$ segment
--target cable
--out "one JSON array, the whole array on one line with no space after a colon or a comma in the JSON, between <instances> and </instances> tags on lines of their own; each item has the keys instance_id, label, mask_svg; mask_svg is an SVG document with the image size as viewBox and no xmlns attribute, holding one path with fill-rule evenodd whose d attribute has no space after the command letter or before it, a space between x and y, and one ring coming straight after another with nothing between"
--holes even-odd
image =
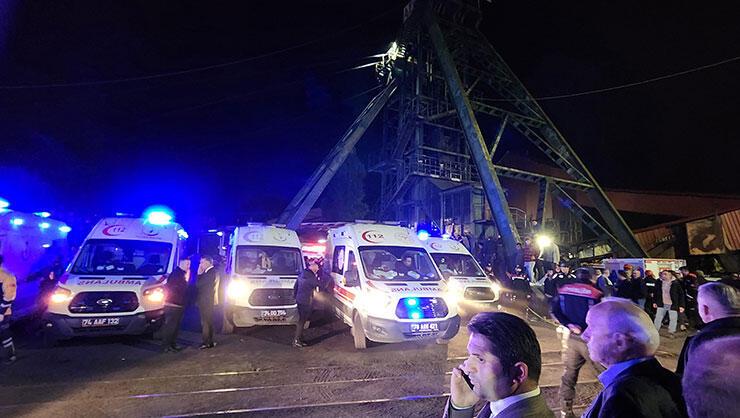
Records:
<instances>
[{"instance_id":1,"label":"cable","mask_svg":"<svg viewBox=\"0 0 740 418\"><path fill-rule=\"evenodd\" d=\"M173 77L223 68L261 59L294 50L323 41L341 34L355 30L369 23L379 19L397 10L389 10L381 14L377 15L362 23L342 29L336 32L316 38L312 40L288 47L273 51L237 60L223 63L187 69L147 75L114 79L60 83L38 84L10 85L0 85L0 90L13 90L32 89L55 88L80 87L106 85Z\"/></svg>"},{"instance_id":2,"label":"cable","mask_svg":"<svg viewBox=\"0 0 740 418\"><path fill-rule=\"evenodd\" d=\"M272 129L278 126L282 128L286 127L288 123L294 122L312 114L319 112L324 112L330 105L326 105L304 112L289 118L280 120L273 120L269 122L267 126L249 131L243 135L251 135ZM368 89L364 90L346 98L341 100L341 102L346 102L374 91L383 88L382 84ZM197 149L199 152L210 149L222 147L228 147L228 146L214 141L204 146Z\"/></svg>"},{"instance_id":3,"label":"cable","mask_svg":"<svg viewBox=\"0 0 740 418\"><path fill-rule=\"evenodd\" d=\"M237 99L241 99L255 95L266 91L270 91L298 84L304 83L304 79L296 79L294 80L277 84L270 85L260 89L250 91L242 94L232 95L209 101L163 112L156 116L148 118L138 123L138 125L152 122L154 120L174 114L184 112L205 108L232 100ZM330 74L333 75L342 74L357 68L352 66L351 68L339 70ZM367 91L371 91L381 87L377 86ZM349 100L357 96L353 96L344 100ZM359 95L365 94L367 92L361 92Z\"/></svg>"},{"instance_id":4,"label":"cable","mask_svg":"<svg viewBox=\"0 0 740 418\"><path fill-rule=\"evenodd\" d=\"M672 78L716 67L736 61L740 61L740 55L732 58L674 73L660 76L644 80L615 86L591 90L573 93L538 97L529 98L521 100L538 101L551 100L576 97L589 95L613 91L637 86ZM508 102L521 101L518 99L500 99L480 98L476 100L500 102Z\"/></svg>"}]
</instances>

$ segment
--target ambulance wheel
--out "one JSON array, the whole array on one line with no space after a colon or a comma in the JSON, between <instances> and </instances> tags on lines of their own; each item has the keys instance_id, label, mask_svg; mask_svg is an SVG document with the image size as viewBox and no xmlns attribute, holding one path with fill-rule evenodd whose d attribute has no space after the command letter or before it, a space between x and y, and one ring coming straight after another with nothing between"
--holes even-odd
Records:
<instances>
[{"instance_id":1,"label":"ambulance wheel","mask_svg":"<svg viewBox=\"0 0 740 418\"><path fill-rule=\"evenodd\" d=\"M48 330L44 330L42 334L43 340L43 346L46 348L52 348L57 345L58 341L58 338L54 335L52 331Z\"/></svg>"},{"instance_id":2,"label":"ambulance wheel","mask_svg":"<svg viewBox=\"0 0 740 418\"><path fill-rule=\"evenodd\" d=\"M364 333L364 328L363 328L361 319L358 313L356 311L353 317L352 332L354 343L355 349L362 350L367 348L367 339Z\"/></svg>"},{"instance_id":3,"label":"ambulance wheel","mask_svg":"<svg viewBox=\"0 0 740 418\"><path fill-rule=\"evenodd\" d=\"M222 333L225 334L233 334L235 330L235 328L230 310L227 307L224 311L224 314L222 324Z\"/></svg>"}]
</instances>

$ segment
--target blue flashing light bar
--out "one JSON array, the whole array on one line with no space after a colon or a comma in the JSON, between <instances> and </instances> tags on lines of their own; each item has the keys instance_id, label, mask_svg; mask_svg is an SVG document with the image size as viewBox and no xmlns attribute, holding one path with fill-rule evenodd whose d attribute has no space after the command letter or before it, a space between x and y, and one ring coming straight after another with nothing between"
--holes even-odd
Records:
<instances>
[{"instance_id":1,"label":"blue flashing light bar","mask_svg":"<svg viewBox=\"0 0 740 418\"><path fill-rule=\"evenodd\" d=\"M419 230L417 234L418 238L423 241L427 240L430 236L429 232L425 230Z\"/></svg>"},{"instance_id":2,"label":"blue flashing light bar","mask_svg":"<svg viewBox=\"0 0 740 418\"><path fill-rule=\"evenodd\" d=\"M71 231L71 227L67 226L68 225L63 225L58 228L60 232L65 233L65 234L70 232Z\"/></svg>"},{"instance_id":3,"label":"blue flashing light bar","mask_svg":"<svg viewBox=\"0 0 740 418\"><path fill-rule=\"evenodd\" d=\"M0 198L0 208L8 208L10 205L10 203L6 200L4 198Z\"/></svg>"},{"instance_id":4,"label":"blue flashing light bar","mask_svg":"<svg viewBox=\"0 0 740 418\"><path fill-rule=\"evenodd\" d=\"M26 221L22 218L16 218L18 217L10 219L10 223L14 226L20 226L24 224L25 222Z\"/></svg>"},{"instance_id":5,"label":"blue flashing light bar","mask_svg":"<svg viewBox=\"0 0 740 418\"><path fill-rule=\"evenodd\" d=\"M44 229L44 230L49 228L51 225L47 222L43 222L39 223L39 228Z\"/></svg>"},{"instance_id":6,"label":"blue flashing light bar","mask_svg":"<svg viewBox=\"0 0 740 418\"><path fill-rule=\"evenodd\" d=\"M43 212L34 212L34 215L38 216L42 218L49 218L51 215L51 213L46 211L41 211Z\"/></svg>"},{"instance_id":7,"label":"blue flashing light bar","mask_svg":"<svg viewBox=\"0 0 740 418\"><path fill-rule=\"evenodd\" d=\"M167 208L163 206L154 206L147 209L144 213L144 217L146 218L147 222L153 225L166 225L172 222L173 218L172 211Z\"/></svg>"},{"instance_id":8,"label":"blue flashing light bar","mask_svg":"<svg viewBox=\"0 0 740 418\"><path fill-rule=\"evenodd\" d=\"M158 225L166 225L170 223L172 219L172 216L165 212L155 211L147 214L147 219L151 224Z\"/></svg>"}]
</instances>

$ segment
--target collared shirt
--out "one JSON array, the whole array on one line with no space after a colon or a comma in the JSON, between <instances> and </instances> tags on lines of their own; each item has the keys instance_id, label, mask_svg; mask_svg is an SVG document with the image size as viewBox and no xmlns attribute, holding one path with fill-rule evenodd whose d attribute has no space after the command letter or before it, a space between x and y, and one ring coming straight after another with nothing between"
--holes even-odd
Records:
<instances>
[{"instance_id":1,"label":"collared shirt","mask_svg":"<svg viewBox=\"0 0 740 418\"><path fill-rule=\"evenodd\" d=\"M536 387L534 390L520 394L512 396L507 397L496 401L490 402L491 417L495 417L507 408L512 405L522 400L534 397L540 395L541 392L539 387Z\"/></svg>"},{"instance_id":2,"label":"collared shirt","mask_svg":"<svg viewBox=\"0 0 740 418\"><path fill-rule=\"evenodd\" d=\"M613 364L606 370L597 377L605 388L612 384L616 379L619 374L636 364L653 359L655 357L649 356L647 357L637 358Z\"/></svg>"}]
</instances>

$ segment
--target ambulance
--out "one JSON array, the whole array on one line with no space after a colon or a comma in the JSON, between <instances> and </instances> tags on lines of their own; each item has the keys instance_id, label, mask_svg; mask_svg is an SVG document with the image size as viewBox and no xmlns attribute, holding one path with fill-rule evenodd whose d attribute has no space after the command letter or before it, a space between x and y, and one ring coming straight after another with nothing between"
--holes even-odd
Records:
<instances>
[{"instance_id":1,"label":"ambulance","mask_svg":"<svg viewBox=\"0 0 740 418\"><path fill-rule=\"evenodd\" d=\"M297 307L294 295L294 286L297 278L304 268L304 261L300 243L296 232L280 226L249 223L245 226L236 227L230 237L225 269L227 279L226 288L226 304L224 312L224 332L233 332L234 327L248 327L256 325L281 325L294 324L298 321Z\"/></svg>"},{"instance_id":2,"label":"ambulance","mask_svg":"<svg viewBox=\"0 0 740 418\"><path fill-rule=\"evenodd\" d=\"M187 234L181 226L171 221L171 215L153 213L147 218L106 218L99 221L88 235L52 293L44 317L47 342L87 335L105 335L140 334L154 330L160 325L163 318L165 296L164 285L168 276L176 266L180 256L184 254Z\"/></svg>"},{"instance_id":3,"label":"ambulance","mask_svg":"<svg viewBox=\"0 0 740 418\"><path fill-rule=\"evenodd\" d=\"M434 263L440 271L447 285L450 296L457 299L459 304L483 304L496 302L499 298L501 287L499 283L490 279L485 273L477 261L462 244L454 240L444 238L430 237L423 241L425 247L430 254Z\"/></svg>"},{"instance_id":4,"label":"ambulance","mask_svg":"<svg viewBox=\"0 0 740 418\"><path fill-rule=\"evenodd\" d=\"M421 243L411 230L395 225L360 223L353 223L329 230L327 238L327 257L333 284L331 301L336 315L351 327L356 349L363 349L367 347L368 340L381 343L392 343L410 340L435 339L440 343L445 343L457 334L460 324L460 318L457 311L457 303L448 296L442 277Z\"/></svg>"}]
</instances>

